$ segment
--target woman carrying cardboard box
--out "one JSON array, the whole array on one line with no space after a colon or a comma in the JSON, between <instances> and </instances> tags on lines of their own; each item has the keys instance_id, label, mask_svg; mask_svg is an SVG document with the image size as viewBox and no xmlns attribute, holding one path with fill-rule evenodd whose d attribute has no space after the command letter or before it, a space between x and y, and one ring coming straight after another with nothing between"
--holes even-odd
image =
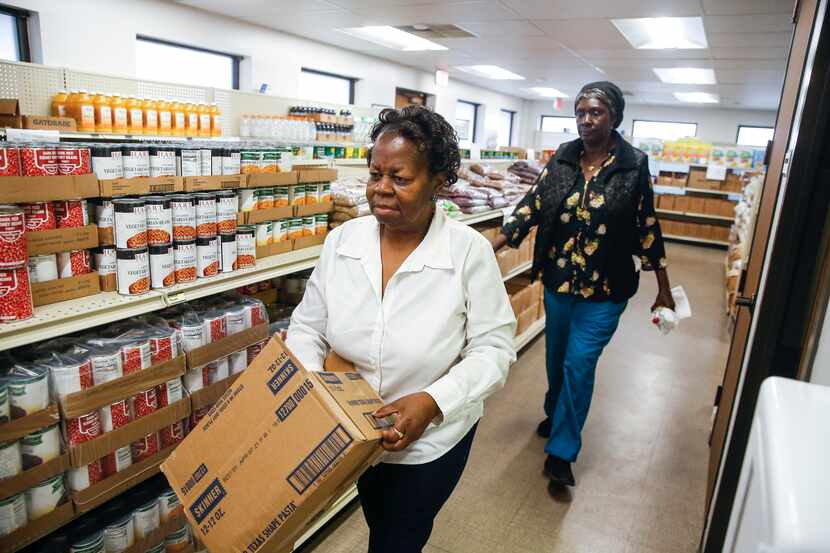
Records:
<instances>
[{"instance_id":1,"label":"woman carrying cardboard box","mask_svg":"<svg viewBox=\"0 0 830 553\"><path fill-rule=\"evenodd\" d=\"M435 204L440 187L456 182L460 161L456 133L443 117L424 107L410 106L400 110L384 109L371 133L374 145L368 157L370 174L366 194L373 216L348 221L328 235L320 259L308 282L302 302L293 313L286 344L309 370L321 370L330 349L351 362L387 403L375 413L376 417L394 416L395 426L383 433L384 458L359 479L357 488L370 531L369 553L420 552L430 536L434 518L453 491L466 464L484 399L504 385L509 366L515 359L513 340L516 323L490 243L474 229L448 218Z\"/></svg>"}]
</instances>

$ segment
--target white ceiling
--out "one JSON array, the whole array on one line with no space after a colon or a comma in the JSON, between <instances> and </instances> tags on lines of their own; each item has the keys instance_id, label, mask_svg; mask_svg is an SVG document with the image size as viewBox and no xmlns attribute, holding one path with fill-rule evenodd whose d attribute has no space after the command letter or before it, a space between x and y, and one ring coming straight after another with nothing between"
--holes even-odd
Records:
<instances>
[{"instance_id":1,"label":"white ceiling","mask_svg":"<svg viewBox=\"0 0 830 553\"><path fill-rule=\"evenodd\" d=\"M720 94L722 108L777 109L791 37L794 0L338 0L177 0L176 2L429 71L439 68L449 69L451 78L530 99L539 99L525 89L534 86L556 87L572 97L584 83L595 80L612 80L632 95L626 100L634 104L681 105L672 94L679 91L702 91ZM635 50L611 23L613 17L703 16L709 48L701 50ZM337 32L335 28L369 25L408 25L417 24L455 24L476 35L476 38L437 40L450 50L441 52L402 52L381 47ZM664 85L653 72L653 67L694 67L715 69L718 85ZM492 81L453 70L453 65L495 64L526 77L525 81Z\"/></svg>"}]
</instances>

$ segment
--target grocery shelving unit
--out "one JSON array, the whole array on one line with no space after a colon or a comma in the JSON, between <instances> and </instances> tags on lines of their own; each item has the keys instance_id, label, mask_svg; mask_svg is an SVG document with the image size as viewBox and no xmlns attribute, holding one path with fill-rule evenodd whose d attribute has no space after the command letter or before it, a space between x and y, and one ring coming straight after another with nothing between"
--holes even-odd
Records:
<instances>
[{"instance_id":1,"label":"grocery shelving unit","mask_svg":"<svg viewBox=\"0 0 830 553\"><path fill-rule=\"evenodd\" d=\"M655 211L659 214L688 217L693 218L710 220L724 222L732 222L734 218L719 215L715 215L699 213L677 211L662 209L656 209Z\"/></svg>"},{"instance_id":2,"label":"grocery shelving unit","mask_svg":"<svg viewBox=\"0 0 830 553\"><path fill-rule=\"evenodd\" d=\"M523 334L515 337L514 342L516 351L518 352L531 342L534 338L544 331L546 319L543 316L532 324Z\"/></svg>"},{"instance_id":3,"label":"grocery shelving unit","mask_svg":"<svg viewBox=\"0 0 830 553\"><path fill-rule=\"evenodd\" d=\"M503 276L503 280L506 281L516 277L527 271L531 269L532 265L532 261L528 261L520 264Z\"/></svg>"},{"instance_id":4,"label":"grocery shelving unit","mask_svg":"<svg viewBox=\"0 0 830 553\"><path fill-rule=\"evenodd\" d=\"M701 238L684 236L668 234L664 234L663 237L667 239L681 241L686 242L695 243L725 247L729 247L729 242L725 241Z\"/></svg>"}]
</instances>

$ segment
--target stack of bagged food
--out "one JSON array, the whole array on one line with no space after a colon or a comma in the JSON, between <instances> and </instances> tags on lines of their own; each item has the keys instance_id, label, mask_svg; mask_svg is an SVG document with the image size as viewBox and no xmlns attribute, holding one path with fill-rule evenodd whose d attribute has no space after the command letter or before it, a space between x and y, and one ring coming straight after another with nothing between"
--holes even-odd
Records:
<instances>
[{"instance_id":1,"label":"stack of bagged food","mask_svg":"<svg viewBox=\"0 0 830 553\"><path fill-rule=\"evenodd\" d=\"M464 214L475 214L516 204L529 190L530 186L522 182L520 177L513 174L496 171L485 165L473 164L468 167L463 167L458 171L459 181L453 184L444 186L439 194L442 199L453 202Z\"/></svg>"},{"instance_id":2,"label":"stack of bagged food","mask_svg":"<svg viewBox=\"0 0 830 553\"><path fill-rule=\"evenodd\" d=\"M359 177L345 177L333 182L331 188L334 205L334 211L331 216L331 223L330 225L333 229L351 219L369 215L370 211L368 201L366 197L366 188L368 180L367 176Z\"/></svg>"}]
</instances>

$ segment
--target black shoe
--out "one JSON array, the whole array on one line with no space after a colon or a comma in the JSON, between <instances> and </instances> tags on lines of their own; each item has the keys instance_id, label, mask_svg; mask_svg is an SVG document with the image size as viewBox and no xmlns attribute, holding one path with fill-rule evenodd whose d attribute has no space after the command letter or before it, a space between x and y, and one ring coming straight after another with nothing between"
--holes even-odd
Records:
<instances>
[{"instance_id":1,"label":"black shoe","mask_svg":"<svg viewBox=\"0 0 830 553\"><path fill-rule=\"evenodd\" d=\"M551 432L552 426L552 421L550 418L546 418L537 426L536 433L541 437L545 438L549 438Z\"/></svg>"},{"instance_id":2,"label":"black shoe","mask_svg":"<svg viewBox=\"0 0 830 553\"><path fill-rule=\"evenodd\" d=\"M575 480L571 467L571 463L552 455L548 455L544 465L544 474L549 478L552 484L556 484L562 486L575 486Z\"/></svg>"}]
</instances>

